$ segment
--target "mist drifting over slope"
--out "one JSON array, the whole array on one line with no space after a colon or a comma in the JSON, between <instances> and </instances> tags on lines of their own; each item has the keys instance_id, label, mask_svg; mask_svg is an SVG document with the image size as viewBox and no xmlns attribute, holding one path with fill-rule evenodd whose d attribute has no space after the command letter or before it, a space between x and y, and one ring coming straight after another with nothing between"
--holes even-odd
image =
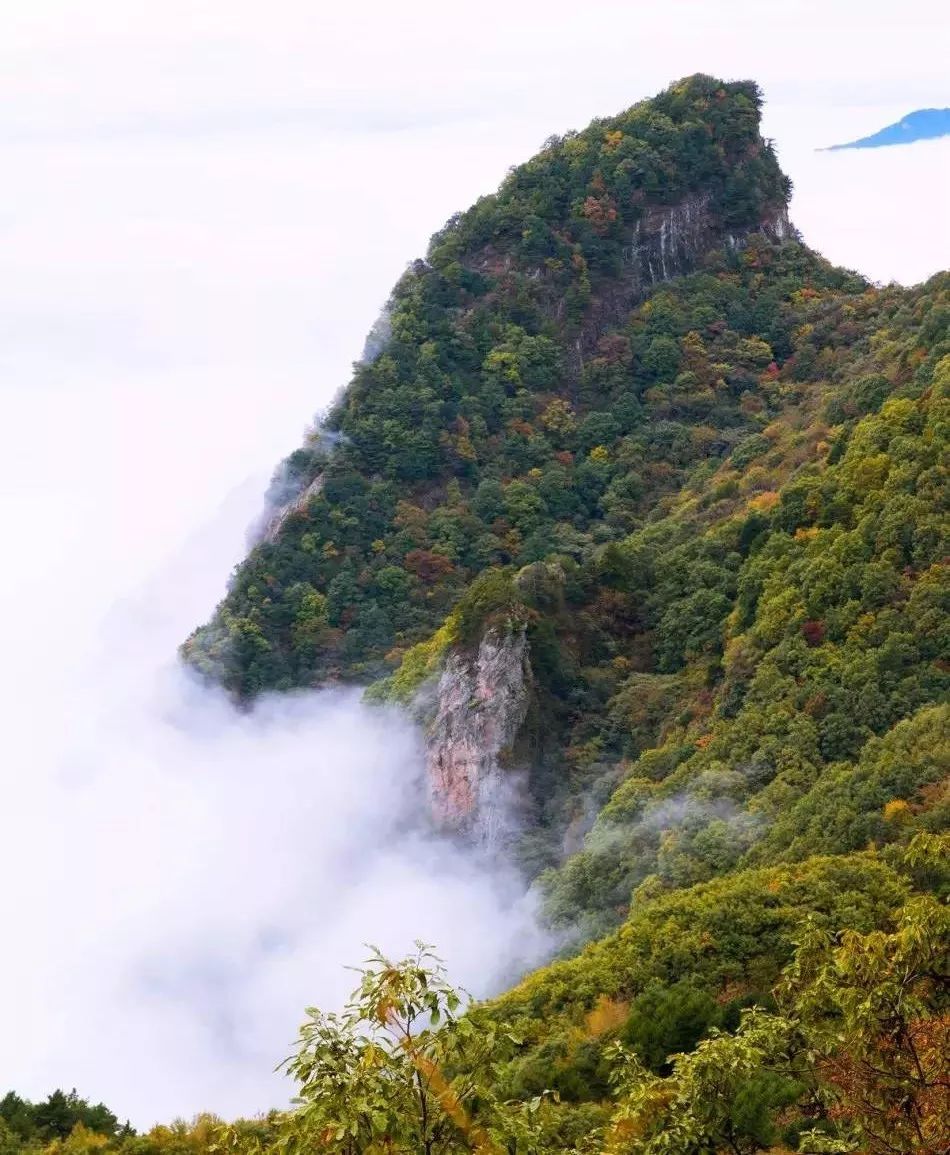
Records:
<instances>
[{"instance_id":1,"label":"mist drifting over slope","mask_svg":"<svg viewBox=\"0 0 950 1155\"><path fill-rule=\"evenodd\" d=\"M21 945L0 963L5 1009L0 1068L23 1091L35 1094L78 1081L141 1124L209 1108L226 1114L249 1113L286 1101L289 1089L269 1074L287 1052L305 1004L338 1005L353 983L343 964L360 960L370 939L391 953L407 950L416 936L440 944L456 979L483 994L542 956L546 945L515 876L425 832L419 735L402 716L362 704L359 691L314 693L263 700L251 713L239 713L221 694L200 685L168 656L185 626L174 596L213 555L214 530L204 533L143 591L108 612L100 637L53 692L7 718L6 741L21 754L4 768L5 828L0 847L0 870L8 881L5 914Z\"/></svg>"}]
</instances>

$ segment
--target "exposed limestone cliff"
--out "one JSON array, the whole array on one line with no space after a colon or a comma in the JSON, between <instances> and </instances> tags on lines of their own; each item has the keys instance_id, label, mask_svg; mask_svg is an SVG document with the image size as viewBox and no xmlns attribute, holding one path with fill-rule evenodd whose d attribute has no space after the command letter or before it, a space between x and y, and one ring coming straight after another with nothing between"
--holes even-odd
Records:
<instances>
[{"instance_id":1,"label":"exposed limestone cliff","mask_svg":"<svg viewBox=\"0 0 950 1155\"><path fill-rule=\"evenodd\" d=\"M761 234L778 243L795 235L785 203L766 210L761 219L750 227L729 232L712 209L710 194L698 193L672 205L647 207L628 233L623 255L622 287L631 303L657 284L695 271L706 253L724 246L734 249L743 247L751 236ZM509 272L519 263L512 254L488 245L464 260L466 267L497 277ZM536 279L545 277L545 269L539 265L530 273Z\"/></svg>"},{"instance_id":2,"label":"exposed limestone cliff","mask_svg":"<svg viewBox=\"0 0 950 1155\"><path fill-rule=\"evenodd\" d=\"M780 243L797 235L784 203L767 209L757 223L746 228L729 231L713 211L709 194L695 194L674 205L648 207L629 233L623 251L621 276L599 283L589 303L580 333L568 355L570 377L577 378L587 356L593 354L605 328L621 325L634 307L658 284L696 271L710 252L723 249L740 250L756 235L764 236L774 243ZM498 277L510 272L517 263L511 254L488 245L464 262L472 270ZM564 294L553 289L546 303L552 320L563 324L566 305ZM545 270L540 265L529 273L535 280L545 281Z\"/></svg>"},{"instance_id":3,"label":"exposed limestone cliff","mask_svg":"<svg viewBox=\"0 0 950 1155\"><path fill-rule=\"evenodd\" d=\"M725 242L732 248L742 247L752 233L761 232L774 241L781 241L789 235L791 228L784 205L767 215L756 228L733 233L725 232L710 211L708 194L687 198L675 206L650 208L635 225L631 241L624 254L626 265L635 291L643 291L658 283L693 271L702 255Z\"/></svg>"},{"instance_id":4,"label":"exposed limestone cliff","mask_svg":"<svg viewBox=\"0 0 950 1155\"><path fill-rule=\"evenodd\" d=\"M754 227L728 232L711 211L709 195L696 195L671 206L648 208L636 224L624 249L622 274L618 279L601 284L591 299L581 331L572 352L572 374L577 375L587 357L593 354L604 329L621 325L634 307L658 284L696 271L708 253L724 247L735 250L744 248L752 236L760 235L777 244L794 236L795 231L788 218L787 206L783 204L767 211ZM564 300L558 300L558 315L563 312Z\"/></svg>"},{"instance_id":5,"label":"exposed limestone cliff","mask_svg":"<svg viewBox=\"0 0 950 1155\"><path fill-rule=\"evenodd\" d=\"M514 780L504 761L527 715L531 678L525 629L517 626L509 629L490 627L474 653L453 652L447 660L437 686L436 710L427 733L427 768L433 815L440 824L472 834L477 840L492 846L503 839L517 804Z\"/></svg>"}]
</instances>

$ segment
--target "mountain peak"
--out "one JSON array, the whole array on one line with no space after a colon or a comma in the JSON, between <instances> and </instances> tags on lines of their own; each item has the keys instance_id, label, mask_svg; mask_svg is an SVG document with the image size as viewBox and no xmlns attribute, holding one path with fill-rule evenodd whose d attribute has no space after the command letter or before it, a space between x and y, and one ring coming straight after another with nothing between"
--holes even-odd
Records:
<instances>
[{"instance_id":1,"label":"mountain peak","mask_svg":"<svg viewBox=\"0 0 950 1155\"><path fill-rule=\"evenodd\" d=\"M830 146L826 151L837 151L849 149L867 149L914 143L919 141L935 139L950 135L950 108L937 109L933 108L917 110L908 114L900 120L870 135L845 143Z\"/></svg>"},{"instance_id":2,"label":"mountain peak","mask_svg":"<svg viewBox=\"0 0 950 1155\"><path fill-rule=\"evenodd\" d=\"M454 546L426 529L433 509L464 510L476 490L496 488L498 509L523 488L528 504L537 504L537 474L548 467L571 478L576 454L579 477L612 471L584 460L592 450L609 456L615 437L634 433L644 393L653 383L669 386L687 360L663 326L646 325L642 339L627 331L631 313L661 284L674 282L703 267L728 268L752 242L768 248L792 236L786 212L790 186L760 128L762 95L753 81L724 81L697 73L614 116L595 120L584 130L550 138L536 156L511 171L498 190L450 220L393 289L383 326L320 430L282 466L268 527L211 623L188 640L185 655L244 698L263 689L385 674L404 648L429 634L482 567L536 560L541 543L530 536L535 522L494 513L464 518ZM596 528L599 479L568 520L582 552L605 532ZM398 611L376 590L377 570L400 589ZM680 473L658 465L655 476L661 489ZM590 445L572 429L605 427ZM289 570L270 563L270 551L293 560ZM729 404L725 424L745 423Z\"/></svg>"},{"instance_id":3,"label":"mountain peak","mask_svg":"<svg viewBox=\"0 0 950 1155\"><path fill-rule=\"evenodd\" d=\"M784 215L792 186L780 169L771 144L760 136L762 93L753 81L726 82L698 73L677 82L652 99L645 100L612 117L594 120L585 130L551 137L535 158L513 169L496 194L484 197L433 238L428 259L442 268L463 253L491 245L518 259L540 262L563 259L565 242L581 245L587 260L606 270L619 271L625 249L649 211L700 200L722 236L753 230Z\"/></svg>"}]
</instances>

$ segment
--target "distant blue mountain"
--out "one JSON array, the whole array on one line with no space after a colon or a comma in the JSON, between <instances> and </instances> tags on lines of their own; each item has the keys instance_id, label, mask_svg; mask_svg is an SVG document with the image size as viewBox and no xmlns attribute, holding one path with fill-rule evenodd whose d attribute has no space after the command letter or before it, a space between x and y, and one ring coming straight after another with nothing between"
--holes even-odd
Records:
<instances>
[{"instance_id":1,"label":"distant blue mountain","mask_svg":"<svg viewBox=\"0 0 950 1155\"><path fill-rule=\"evenodd\" d=\"M912 112L898 122L886 127L871 135L848 143L833 145L828 150L875 148L910 143L950 135L950 107L941 109L923 109Z\"/></svg>"}]
</instances>

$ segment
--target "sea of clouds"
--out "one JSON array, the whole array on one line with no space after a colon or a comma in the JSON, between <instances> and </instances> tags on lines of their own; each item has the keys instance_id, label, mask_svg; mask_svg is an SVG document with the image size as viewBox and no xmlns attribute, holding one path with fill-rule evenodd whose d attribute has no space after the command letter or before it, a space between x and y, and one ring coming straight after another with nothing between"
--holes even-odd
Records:
<instances>
[{"instance_id":1,"label":"sea of clouds","mask_svg":"<svg viewBox=\"0 0 950 1155\"><path fill-rule=\"evenodd\" d=\"M343 965L360 963L369 941L398 956L418 938L438 945L456 980L480 995L492 991L544 956L549 947L521 881L505 865L433 835L426 825L420 735L403 715L363 704L359 690L315 692L265 698L251 711L238 711L224 695L197 682L175 659L175 645L201 613L192 591L238 556L250 492L240 491L142 586L114 602L109 552L93 560L101 595L83 588L83 568L60 554L55 569L43 566L42 534L55 541L69 506L33 507L13 550L22 565L41 567L5 599L9 620L3 677L6 704L0 875L4 880L5 943L0 962L4 1024L0 1042L0 1068L7 1083L33 1096L76 1084L142 1125L207 1108L226 1114L253 1113L288 1098L272 1069L288 1052L305 1005L338 1008L354 981ZM89 630L96 602L104 612Z\"/></svg>"}]
</instances>

